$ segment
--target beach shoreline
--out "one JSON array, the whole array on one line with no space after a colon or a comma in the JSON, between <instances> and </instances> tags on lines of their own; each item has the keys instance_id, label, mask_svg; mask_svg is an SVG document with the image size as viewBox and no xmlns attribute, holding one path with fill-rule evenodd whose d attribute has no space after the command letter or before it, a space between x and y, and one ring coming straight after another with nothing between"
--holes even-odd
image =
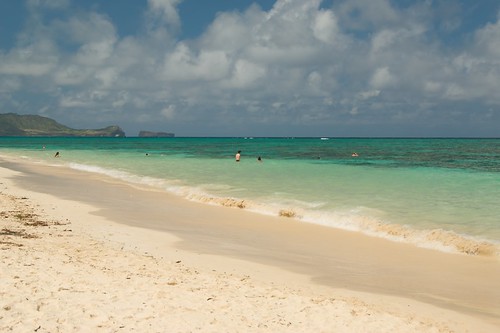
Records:
<instances>
[{"instance_id":1,"label":"beach shoreline","mask_svg":"<svg viewBox=\"0 0 500 333\"><path fill-rule=\"evenodd\" d=\"M315 274L311 277L301 255L308 261L315 257L310 243L320 247L330 242L318 236L327 229L298 224L289 228L283 236L279 218L264 218L235 209L197 205L171 196L161 210L155 210L158 201L167 197L154 191L136 188L103 177L57 167L40 166L18 161L12 162L0 161L2 213L2 268L0 329L45 332L137 330L142 331L259 331L318 332L339 331L348 332L371 331L440 332L493 332L499 328L498 308L488 317L481 308L476 312L457 305L458 313L446 302L448 310L407 297L396 289L379 290L376 283L363 285L363 279L401 277L400 272L380 272L393 262L366 260L361 254L385 244L380 254L392 252L396 248L403 253L393 256L407 260L434 252L400 244L387 245L388 241L363 238L358 254L336 237L337 249L345 260L342 265L358 267L372 263L361 275L366 275L355 285L345 283L349 276L332 279L327 275ZM457 267L465 263L463 271L475 278L483 272L467 272L470 267L496 272L492 259L438 254L439 259L454 260ZM304 244L297 244L303 252L284 254L280 249L288 250L287 239L303 239ZM341 275L357 274L336 262L331 269ZM430 273L437 272L440 260L432 259L427 269ZM495 304L497 290L478 305ZM486 289L495 287L498 283L492 277L483 281ZM379 285L397 284L402 282L386 280ZM450 293L459 292L452 282ZM310 266L321 265L320 258ZM95 193L102 193L100 203ZM471 282L464 278L464 286Z\"/></svg>"}]
</instances>

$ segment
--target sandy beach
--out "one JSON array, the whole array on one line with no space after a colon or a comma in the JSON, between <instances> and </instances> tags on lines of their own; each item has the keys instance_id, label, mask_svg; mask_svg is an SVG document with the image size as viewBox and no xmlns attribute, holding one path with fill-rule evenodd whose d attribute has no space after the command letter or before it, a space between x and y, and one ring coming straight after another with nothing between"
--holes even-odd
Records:
<instances>
[{"instance_id":1,"label":"sandy beach","mask_svg":"<svg viewBox=\"0 0 500 333\"><path fill-rule=\"evenodd\" d=\"M284 230L280 218L254 214L231 207L219 207L190 202L147 188L138 188L98 175L57 167L30 164L22 161L0 159L0 332L352 332L498 332L500 328L500 264L496 258L450 254L342 231L297 222Z\"/></svg>"}]
</instances>

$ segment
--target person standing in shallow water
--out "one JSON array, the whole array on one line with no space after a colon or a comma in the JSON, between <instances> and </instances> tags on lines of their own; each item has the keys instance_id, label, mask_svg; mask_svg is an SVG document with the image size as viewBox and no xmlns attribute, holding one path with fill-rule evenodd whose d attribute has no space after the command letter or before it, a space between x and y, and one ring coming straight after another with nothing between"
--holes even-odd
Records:
<instances>
[{"instance_id":1,"label":"person standing in shallow water","mask_svg":"<svg viewBox=\"0 0 500 333\"><path fill-rule=\"evenodd\" d=\"M235 157L235 161L238 162L240 161L241 153L240 149L236 154Z\"/></svg>"}]
</instances>

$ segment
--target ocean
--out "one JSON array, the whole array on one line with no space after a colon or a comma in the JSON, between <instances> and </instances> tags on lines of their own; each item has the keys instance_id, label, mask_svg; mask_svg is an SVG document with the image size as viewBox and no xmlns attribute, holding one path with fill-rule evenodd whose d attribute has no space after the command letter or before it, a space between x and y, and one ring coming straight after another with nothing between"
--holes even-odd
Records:
<instances>
[{"instance_id":1,"label":"ocean","mask_svg":"<svg viewBox=\"0 0 500 333\"><path fill-rule=\"evenodd\" d=\"M262 214L281 216L286 224L286 218L348 230L437 250L472 255L500 256L500 139L396 138L181 138L52 138L0 137L0 158L19 157L33 162L103 174L134 184L145 185L174 194L189 200L253 211ZM241 162L235 162L235 153L241 150ZM57 151L61 155L57 158L53 157Z\"/></svg>"}]
</instances>

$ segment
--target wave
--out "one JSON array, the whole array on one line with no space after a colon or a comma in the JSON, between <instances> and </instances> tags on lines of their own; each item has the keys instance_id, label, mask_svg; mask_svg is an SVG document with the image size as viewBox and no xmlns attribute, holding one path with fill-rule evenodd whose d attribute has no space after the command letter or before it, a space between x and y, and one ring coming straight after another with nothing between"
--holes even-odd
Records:
<instances>
[{"instance_id":1,"label":"wave","mask_svg":"<svg viewBox=\"0 0 500 333\"><path fill-rule=\"evenodd\" d=\"M467 235L463 235L452 231L440 229L424 230L416 230L410 226L391 224L387 224L380 222L376 222L369 226L369 230L376 234L388 235L385 237L396 241L405 242L413 244L420 247L439 250L447 252L459 253L469 255L491 256L500 257L500 244L494 241L482 239Z\"/></svg>"},{"instance_id":2,"label":"wave","mask_svg":"<svg viewBox=\"0 0 500 333\"><path fill-rule=\"evenodd\" d=\"M69 167L78 170L101 174L133 184L142 185L159 189L195 202L226 207L242 209L265 215L276 216L284 218L290 218L307 223L316 224L339 229L358 232L371 236L384 238L392 241L409 243L419 247L437 250L445 252L471 255L500 257L500 242L478 238L443 229L421 230L411 226L388 223L381 218L383 212L365 207L358 207L342 210L326 210L323 203L313 203L287 199L267 198L253 200L235 197L219 196L210 193L201 186L197 187L185 185L179 180L170 180L136 175L125 171L75 163L70 163ZM230 187L223 185L211 185L206 187L229 191Z\"/></svg>"},{"instance_id":3,"label":"wave","mask_svg":"<svg viewBox=\"0 0 500 333\"><path fill-rule=\"evenodd\" d=\"M409 243L419 247L459 254L500 257L500 243L490 240L482 239L441 229L421 230L408 226L388 223L384 222L373 216L359 214L360 211L373 211L368 209L355 209L345 212L319 212L315 210L310 211L301 207L294 207L289 205L269 204L260 203L250 200L231 197L218 197L197 191L186 195L186 199L202 203L249 210L255 212L266 215L277 216L285 218L291 218L308 223L321 225L344 230L359 232L371 236L384 238L392 241Z\"/></svg>"}]
</instances>

